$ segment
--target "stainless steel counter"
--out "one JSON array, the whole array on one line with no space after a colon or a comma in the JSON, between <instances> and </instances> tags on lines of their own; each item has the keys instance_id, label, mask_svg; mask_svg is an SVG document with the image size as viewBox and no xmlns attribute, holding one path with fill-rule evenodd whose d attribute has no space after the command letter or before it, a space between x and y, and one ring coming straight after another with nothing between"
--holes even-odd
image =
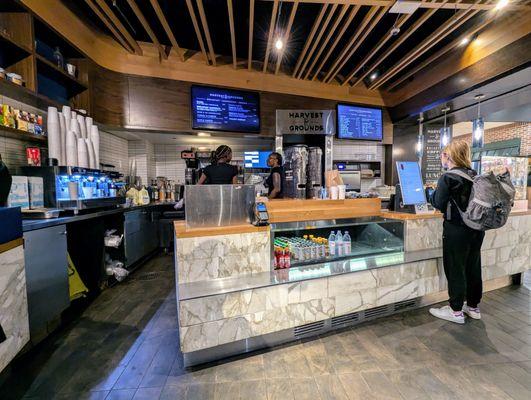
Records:
<instances>
[{"instance_id":1,"label":"stainless steel counter","mask_svg":"<svg viewBox=\"0 0 531 400\"><path fill-rule=\"evenodd\" d=\"M157 207L172 206L176 203L173 202L166 202L162 203L151 203L147 205L130 207L128 208L118 207L114 209L96 211L84 214L48 219L23 219L23 231L25 232L59 225L82 221L84 220L102 217L115 214L128 212L146 208Z\"/></svg>"}]
</instances>

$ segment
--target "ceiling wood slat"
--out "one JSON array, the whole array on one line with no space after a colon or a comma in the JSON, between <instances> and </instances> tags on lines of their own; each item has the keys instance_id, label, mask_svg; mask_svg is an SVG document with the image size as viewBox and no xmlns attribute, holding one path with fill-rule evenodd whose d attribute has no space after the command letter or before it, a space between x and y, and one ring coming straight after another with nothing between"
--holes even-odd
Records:
<instances>
[{"instance_id":1,"label":"ceiling wood slat","mask_svg":"<svg viewBox=\"0 0 531 400\"><path fill-rule=\"evenodd\" d=\"M412 70L402 76L386 88L388 91L393 89L424 68L450 51L454 49L459 46L464 38L472 36L487 26L495 20L493 18L476 25L473 29L468 31L464 34L438 51L420 64Z\"/></svg>"},{"instance_id":2,"label":"ceiling wood slat","mask_svg":"<svg viewBox=\"0 0 531 400\"><path fill-rule=\"evenodd\" d=\"M196 0L197 5L202 26L204 34L205 34L206 40L210 55L213 66L216 66L216 58L213 46L206 16L204 9L202 0Z\"/></svg>"},{"instance_id":3,"label":"ceiling wood slat","mask_svg":"<svg viewBox=\"0 0 531 400\"><path fill-rule=\"evenodd\" d=\"M233 66L236 70L237 66L236 47L236 41L234 24L233 7L232 0L227 0L227 3L229 22L231 38L232 55L233 59Z\"/></svg>"},{"instance_id":4,"label":"ceiling wood slat","mask_svg":"<svg viewBox=\"0 0 531 400\"><path fill-rule=\"evenodd\" d=\"M298 71L298 70L304 59L306 52L311 44L314 36L329 5L324 4L321 8L319 14L312 27L312 29L306 41L303 49L300 54L292 75L294 78Z\"/></svg>"},{"instance_id":5,"label":"ceiling wood slat","mask_svg":"<svg viewBox=\"0 0 531 400\"><path fill-rule=\"evenodd\" d=\"M267 42L266 47L266 51L264 60L263 65L263 72L266 73L267 71L268 61L270 53L272 42L272 40L275 28L275 24L278 10L279 0L275 0L273 6L270 22Z\"/></svg>"},{"instance_id":6,"label":"ceiling wood slat","mask_svg":"<svg viewBox=\"0 0 531 400\"><path fill-rule=\"evenodd\" d=\"M87 4L91 9L105 25L111 32L115 38L129 53L135 53L133 49L126 41L102 12L97 5L93 3L93 0L85 0Z\"/></svg>"},{"instance_id":7,"label":"ceiling wood slat","mask_svg":"<svg viewBox=\"0 0 531 400\"><path fill-rule=\"evenodd\" d=\"M328 50L327 54L323 58L313 76L312 81L316 80L318 78L319 74L326 62L330 57L333 51L343 36L349 26L361 7L356 4L351 10L347 19L343 25L340 31L336 37L333 44Z\"/></svg>"},{"instance_id":8,"label":"ceiling wood slat","mask_svg":"<svg viewBox=\"0 0 531 400\"><path fill-rule=\"evenodd\" d=\"M385 15L388 11L390 7L383 7L376 16L371 22L368 28L364 31L363 35L359 38L357 42L349 52L345 59L341 63L335 74L336 75L341 71L344 66L353 56L358 49L368 36L373 31L376 26ZM333 77L328 81L331 82ZM343 81L342 85L346 83Z\"/></svg>"},{"instance_id":9,"label":"ceiling wood slat","mask_svg":"<svg viewBox=\"0 0 531 400\"><path fill-rule=\"evenodd\" d=\"M151 39L154 45L156 45L158 49L160 57L164 59L169 58L164 48L160 43L157 37L143 14L138 6L134 0L127 0L129 6L133 11L135 15L143 27L144 29Z\"/></svg>"},{"instance_id":10,"label":"ceiling wood slat","mask_svg":"<svg viewBox=\"0 0 531 400\"><path fill-rule=\"evenodd\" d=\"M345 6L341 6L341 10L339 15L336 19L329 32L327 36L323 42L317 54L313 58L313 60L306 73L303 79L308 79L309 76L315 65L321 56L323 52L327 47L339 24L343 19L349 8L346 4Z\"/></svg>"},{"instance_id":11,"label":"ceiling wood slat","mask_svg":"<svg viewBox=\"0 0 531 400\"><path fill-rule=\"evenodd\" d=\"M350 81L372 58L392 37L391 32L392 28L400 28L415 14L415 13L402 15L397 22L385 36L381 38L377 45L372 49L369 52L354 68L351 73L348 74L343 83L343 85Z\"/></svg>"},{"instance_id":12,"label":"ceiling wood slat","mask_svg":"<svg viewBox=\"0 0 531 400\"><path fill-rule=\"evenodd\" d=\"M275 74L278 74L288 43L293 23L297 10L299 2L298 3L298 0L294 2L290 15L283 40L284 47L278 56L275 70Z\"/></svg>"},{"instance_id":13,"label":"ceiling wood slat","mask_svg":"<svg viewBox=\"0 0 531 400\"><path fill-rule=\"evenodd\" d=\"M363 33L365 29L372 19L376 14L380 8L378 7L371 7L371 8L363 20L359 27L358 27L341 53L339 57L337 57L334 63L327 73L323 81L326 83L331 81L337 74L342 67L337 68L338 66L352 47L357 43L358 39ZM341 66L345 64L343 63Z\"/></svg>"},{"instance_id":14,"label":"ceiling wood slat","mask_svg":"<svg viewBox=\"0 0 531 400\"><path fill-rule=\"evenodd\" d=\"M254 17L254 12L255 0L250 0L249 22L249 28L248 49L248 70L252 70L252 57L253 39Z\"/></svg>"},{"instance_id":15,"label":"ceiling wood slat","mask_svg":"<svg viewBox=\"0 0 531 400\"><path fill-rule=\"evenodd\" d=\"M187 7L190 15L196 36L197 39L199 43L201 51L205 59L205 62L210 66L209 59L206 49L202 36L199 26L197 18L193 7L192 0L186 0Z\"/></svg>"},{"instance_id":16,"label":"ceiling wood slat","mask_svg":"<svg viewBox=\"0 0 531 400\"><path fill-rule=\"evenodd\" d=\"M436 13L437 9L430 9L405 32L401 34L398 40L389 48L383 54L379 56L377 60L369 67L366 70L351 86L355 86L362 83L364 78L377 68L379 65L403 43L418 29L432 16Z\"/></svg>"},{"instance_id":17,"label":"ceiling wood slat","mask_svg":"<svg viewBox=\"0 0 531 400\"><path fill-rule=\"evenodd\" d=\"M98 5L103 12L111 21L114 25L120 32L128 43L132 47L136 54L142 55L142 51L139 45L135 39L131 35L118 18L110 8L105 2L104 0L95 0Z\"/></svg>"},{"instance_id":18,"label":"ceiling wood slat","mask_svg":"<svg viewBox=\"0 0 531 400\"><path fill-rule=\"evenodd\" d=\"M411 51L373 83L368 88L372 90L378 88L410 64L415 59L419 57L471 18L479 12L478 10L472 11L461 10L456 14L448 24L443 25L433 33L430 36L427 40L423 42ZM477 0L479 3L481 0Z\"/></svg>"},{"instance_id":19,"label":"ceiling wood slat","mask_svg":"<svg viewBox=\"0 0 531 400\"><path fill-rule=\"evenodd\" d=\"M177 41L158 2L158 0L150 0L151 5L155 12L159 21L163 27L164 30L173 47L177 53L182 62L184 59L184 53L180 46L179 46ZM129 4L134 4L137 8L139 13L141 14L140 10L136 5L134 0L128 0ZM152 35L156 37L154 33L150 27L151 33L148 32L153 41Z\"/></svg>"},{"instance_id":20,"label":"ceiling wood slat","mask_svg":"<svg viewBox=\"0 0 531 400\"><path fill-rule=\"evenodd\" d=\"M321 39L329 24L336 10L338 5L334 4L331 8L324 22L321 26L318 34L311 47L310 51L306 55L305 60L300 69L297 77L300 79L306 68L306 67L310 60L313 54L321 40Z\"/></svg>"}]
</instances>

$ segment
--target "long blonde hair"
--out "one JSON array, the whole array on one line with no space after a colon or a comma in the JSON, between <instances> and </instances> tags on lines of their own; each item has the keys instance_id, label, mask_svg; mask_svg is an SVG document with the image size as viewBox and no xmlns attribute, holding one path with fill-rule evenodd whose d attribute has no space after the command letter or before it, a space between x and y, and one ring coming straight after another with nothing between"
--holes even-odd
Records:
<instances>
[{"instance_id":1,"label":"long blonde hair","mask_svg":"<svg viewBox=\"0 0 531 400\"><path fill-rule=\"evenodd\" d=\"M464 140L454 140L447 145L443 150L443 151L448 157L450 161L458 167L465 168L471 168L471 152L470 145Z\"/></svg>"}]
</instances>

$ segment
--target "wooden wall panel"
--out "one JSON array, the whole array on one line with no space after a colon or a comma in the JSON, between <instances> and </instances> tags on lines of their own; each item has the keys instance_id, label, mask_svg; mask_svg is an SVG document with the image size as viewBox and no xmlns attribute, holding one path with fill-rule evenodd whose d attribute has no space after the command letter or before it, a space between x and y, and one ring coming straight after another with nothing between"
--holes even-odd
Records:
<instances>
[{"instance_id":1,"label":"wooden wall panel","mask_svg":"<svg viewBox=\"0 0 531 400\"><path fill-rule=\"evenodd\" d=\"M96 121L103 124L116 127L126 127L132 129L141 129L180 132L191 132L190 90L192 83L188 82L130 75L124 75L94 66L91 73L92 113ZM275 135L275 115L277 109L335 109L337 101L325 99L267 92L260 92L261 106L261 136L271 137ZM387 112L384 108L384 143L388 144L392 143L392 126Z\"/></svg>"}]
</instances>

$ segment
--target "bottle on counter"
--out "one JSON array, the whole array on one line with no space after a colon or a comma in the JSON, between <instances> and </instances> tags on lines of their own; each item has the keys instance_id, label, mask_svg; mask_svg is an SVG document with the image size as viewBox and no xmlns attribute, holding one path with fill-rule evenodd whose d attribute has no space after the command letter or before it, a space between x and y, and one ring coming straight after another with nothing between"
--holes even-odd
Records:
<instances>
[{"instance_id":1,"label":"bottle on counter","mask_svg":"<svg viewBox=\"0 0 531 400\"><path fill-rule=\"evenodd\" d=\"M288 248L285 248L283 252L284 262L284 268L290 268L291 266L291 258L290 253Z\"/></svg>"},{"instance_id":2,"label":"bottle on counter","mask_svg":"<svg viewBox=\"0 0 531 400\"><path fill-rule=\"evenodd\" d=\"M344 253L343 241L343 237L341 233L341 231L338 231L336 235L336 255L338 256L342 256Z\"/></svg>"},{"instance_id":3,"label":"bottle on counter","mask_svg":"<svg viewBox=\"0 0 531 400\"><path fill-rule=\"evenodd\" d=\"M166 199L166 191L164 185L163 183L159 189L159 194L158 199L159 201L164 202Z\"/></svg>"},{"instance_id":4,"label":"bottle on counter","mask_svg":"<svg viewBox=\"0 0 531 400\"><path fill-rule=\"evenodd\" d=\"M332 231L328 239L329 247L329 255L333 257L336 255L336 247L335 249L336 243L336 237L334 231Z\"/></svg>"},{"instance_id":5,"label":"bottle on counter","mask_svg":"<svg viewBox=\"0 0 531 400\"><path fill-rule=\"evenodd\" d=\"M346 255L350 255L352 250L352 247L351 238L347 230L345 233L345 235L343 235L343 240L344 254Z\"/></svg>"}]
</instances>

